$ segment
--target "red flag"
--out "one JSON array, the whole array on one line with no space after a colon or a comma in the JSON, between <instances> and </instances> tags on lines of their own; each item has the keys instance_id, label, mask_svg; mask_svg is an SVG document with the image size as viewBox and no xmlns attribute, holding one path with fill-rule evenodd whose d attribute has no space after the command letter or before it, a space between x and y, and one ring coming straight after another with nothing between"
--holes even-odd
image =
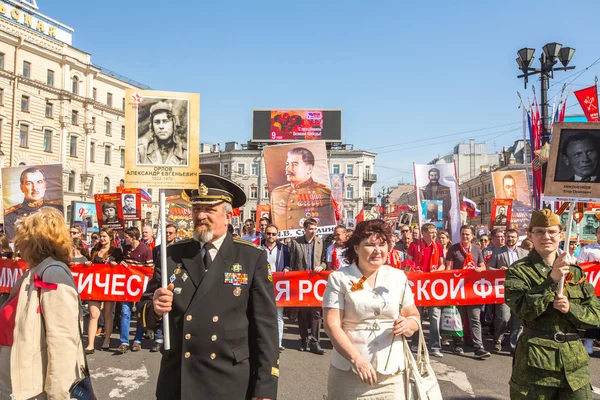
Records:
<instances>
[{"instance_id":1,"label":"red flag","mask_svg":"<svg viewBox=\"0 0 600 400\"><path fill-rule=\"evenodd\" d=\"M240 216L241 214L240 209L238 208L234 208L232 212L232 216Z\"/></svg>"},{"instance_id":2,"label":"red flag","mask_svg":"<svg viewBox=\"0 0 600 400\"><path fill-rule=\"evenodd\" d=\"M361 208L361 209L355 219L356 221L356 223L362 222L364 219L364 208Z\"/></svg>"},{"instance_id":3,"label":"red flag","mask_svg":"<svg viewBox=\"0 0 600 400\"><path fill-rule=\"evenodd\" d=\"M340 221L342 219L341 214L341 207L339 203L332 197L332 202L334 207L335 217L336 221Z\"/></svg>"},{"instance_id":4,"label":"red flag","mask_svg":"<svg viewBox=\"0 0 600 400\"><path fill-rule=\"evenodd\" d=\"M578 100L587 118L588 122L599 122L598 105L598 101L597 86L592 86L587 88L576 91L574 93Z\"/></svg>"},{"instance_id":5,"label":"red flag","mask_svg":"<svg viewBox=\"0 0 600 400\"><path fill-rule=\"evenodd\" d=\"M558 116L558 122L563 122L564 120L565 115L566 111L566 107L568 96L567 97L564 101L561 109Z\"/></svg>"}]
</instances>

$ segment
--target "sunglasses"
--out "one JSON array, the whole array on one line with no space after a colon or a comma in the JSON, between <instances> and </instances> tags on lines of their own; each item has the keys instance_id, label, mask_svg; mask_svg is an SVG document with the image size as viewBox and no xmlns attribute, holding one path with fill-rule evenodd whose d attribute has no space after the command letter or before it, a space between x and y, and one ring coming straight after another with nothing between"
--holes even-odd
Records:
<instances>
[{"instance_id":1,"label":"sunglasses","mask_svg":"<svg viewBox=\"0 0 600 400\"><path fill-rule=\"evenodd\" d=\"M77 231L70 231L70 234L74 235L80 233Z\"/></svg>"},{"instance_id":2,"label":"sunglasses","mask_svg":"<svg viewBox=\"0 0 600 400\"><path fill-rule=\"evenodd\" d=\"M100 239L96 236L92 236L92 240L97 240Z\"/></svg>"},{"instance_id":3,"label":"sunglasses","mask_svg":"<svg viewBox=\"0 0 600 400\"><path fill-rule=\"evenodd\" d=\"M410 230L401 230L401 234L402 233L410 232Z\"/></svg>"},{"instance_id":4,"label":"sunglasses","mask_svg":"<svg viewBox=\"0 0 600 400\"><path fill-rule=\"evenodd\" d=\"M177 232L171 232L167 231L166 234L169 235L173 235Z\"/></svg>"}]
</instances>

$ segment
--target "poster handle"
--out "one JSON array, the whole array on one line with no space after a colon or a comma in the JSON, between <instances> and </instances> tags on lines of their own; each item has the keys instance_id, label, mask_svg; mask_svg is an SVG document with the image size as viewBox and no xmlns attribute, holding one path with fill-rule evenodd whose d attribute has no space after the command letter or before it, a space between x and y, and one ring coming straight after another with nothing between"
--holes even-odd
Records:
<instances>
[{"instance_id":1,"label":"poster handle","mask_svg":"<svg viewBox=\"0 0 600 400\"><path fill-rule=\"evenodd\" d=\"M566 233L563 250L568 254L569 248L569 244L571 237L571 230L574 217L574 213L576 202L570 202L567 221ZM564 283L565 279L564 276L560 279L558 286L561 294L563 293ZM573 262L572 261L569 254L569 262Z\"/></svg>"},{"instance_id":2,"label":"poster handle","mask_svg":"<svg viewBox=\"0 0 600 400\"><path fill-rule=\"evenodd\" d=\"M160 196L159 194L160 205L159 209L160 215L160 233L161 241L160 245L161 263L161 286L166 289L169 283L167 269L167 257L166 226L166 208L165 193L163 189L160 189ZM163 347L166 350L170 350L169 314L168 312L163 315L163 334L164 338Z\"/></svg>"}]
</instances>

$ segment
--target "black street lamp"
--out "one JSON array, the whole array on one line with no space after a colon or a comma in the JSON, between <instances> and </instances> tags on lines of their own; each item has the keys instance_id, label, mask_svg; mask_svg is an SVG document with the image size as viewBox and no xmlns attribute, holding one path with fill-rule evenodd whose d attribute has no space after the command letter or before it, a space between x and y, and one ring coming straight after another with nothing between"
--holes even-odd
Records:
<instances>
[{"instance_id":1,"label":"black street lamp","mask_svg":"<svg viewBox=\"0 0 600 400\"><path fill-rule=\"evenodd\" d=\"M548 129L548 97L549 81L553 76L553 71L563 70L565 71L574 69L576 66L568 66L576 49L568 47L562 47L560 43L552 42L543 46L543 52L539 59L540 63L540 68L532 68L533 58L535 49L531 48L522 48L517 52L518 56L516 61L523 74L519 75L518 78L524 78L525 89L527 87L528 77L532 75L540 74L541 86L541 104L542 108L541 112L542 124L542 145L548 142L550 137ZM554 67L559 60L563 67Z\"/></svg>"}]
</instances>

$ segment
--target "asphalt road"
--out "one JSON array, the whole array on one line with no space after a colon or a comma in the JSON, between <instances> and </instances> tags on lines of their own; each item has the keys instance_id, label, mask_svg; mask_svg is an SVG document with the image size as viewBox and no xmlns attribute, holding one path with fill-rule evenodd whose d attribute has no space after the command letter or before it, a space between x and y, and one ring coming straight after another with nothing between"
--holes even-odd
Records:
<instances>
[{"instance_id":1,"label":"asphalt road","mask_svg":"<svg viewBox=\"0 0 600 400\"><path fill-rule=\"evenodd\" d=\"M486 360L476 360L467 346L465 356L457 356L450 353L450 348L444 349L444 358L431 360L441 387L442 393L445 399L509 399L508 381L510 376L512 359L508 353L494 354ZM146 400L153 399L160 362L160 353L150 353L151 340L144 340L143 350L135 353L129 352L123 355L98 351L88 357L93 378L94 389L99 399L117 399ZM279 400L322 400L326 392L329 363L329 355L332 347L330 341L325 337L321 342L327 353L323 356L296 351L299 341L297 325L288 324L285 329L284 344L287 349L281 353L280 363ZM590 362L592 381L595 391L594 399L600 399L600 348L596 348ZM118 335L113 333L111 347L116 348L119 344ZM491 337L485 337L485 344L489 351L492 346ZM97 347L101 345L101 339L97 340Z\"/></svg>"}]
</instances>

